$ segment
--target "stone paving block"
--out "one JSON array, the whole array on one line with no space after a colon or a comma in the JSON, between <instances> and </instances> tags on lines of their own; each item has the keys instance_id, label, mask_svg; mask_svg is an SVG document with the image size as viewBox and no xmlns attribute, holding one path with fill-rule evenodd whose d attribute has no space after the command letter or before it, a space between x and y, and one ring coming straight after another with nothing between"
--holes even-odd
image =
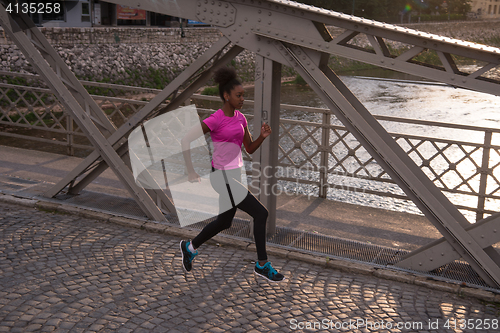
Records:
<instances>
[{"instance_id":1,"label":"stone paving block","mask_svg":"<svg viewBox=\"0 0 500 333\"><path fill-rule=\"evenodd\" d=\"M191 239L195 237L199 232L199 230L196 230L191 228L185 227L170 226L167 230L169 235L178 237L182 239Z\"/></svg>"},{"instance_id":2,"label":"stone paving block","mask_svg":"<svg viewBox=\"0 0 500 333\"><path fill-rule=\"evenodd\" d=\"M84 210L78 207L71 206L67 205L61 205L57 208L57 212L63 213L76 215L78 216L82 216Z\"/></svg>"},{"instance_id":3,"label":"stone paving block","mask_svg":"<svg viewBox=\"0 0 500 333\"><path fill-rule=\"evenodd\" d=\"M247 247L246 250L247 251L252 253L256 253L257 252L256 249L255 243L251 242L250 242ZM254 255L255 257L255 254Z\"/></svg>"},{"instance_id":4,"label":"stone paving block","mask_svg":"<svg viewBox=\"0 0 500 333\"><path fill-rule=\"evenodd\" d=\"M158 223L151 222L147 222L142 226L146 231L159 233L161 234L164 233L167 233L168 226Z\"/></svg>"},{"instance_id":5,"label":"stone paving block","mask_svg":"<svg viewBox=\"0 0 500 333\"><path fill-rule=\"evenodd\" d=\"M378 277L391 280L396 281L412 284L413 284L415 280L415 276L412 274L407 273L403 272L394 271L389 269L377 269L374 271L374 275Z\"/></svg>"},{"instance_id":6,"label":"stone paving block","mask_svg":"<svg viewBox=\"0 0 500 333\"><path fill-rule=\"evenodd\" d=\"M309 254L303 253L290 251L288 254L288 259L293 260L297 260L302 261L323 267L326 266L326 257L316 256Z\"/></svg>"},{"instance_id":7,"label":"stone paving block","mask_svg":"<svg viewBox=\"0 0 500 333\"><path fill-rule=\"evenodd\" d=\"M81 209L78 215L86 218L93 219L101 221L107 221L111 218L114 217L113 215L101 212L99 212L87 209Z\"/></svg>"},{"instance_id":8,"label":"stone paving block","mask_svg":"<svg viewBox=\"0 0 500 333\"><path fill-rule=\"evenodd\" d=\"M352 262L341 260L334 259L330 259L326 264L326 267L336 269L338 269L346 272L371 275L375 272L375 268L372 266L365 264Z\"/></svg>"},{"instance_id":9,"label":"stone paving block","mask_svg":"<svg viewBox=\"0 0 500 333\"><path fill-rule=\"evenodd\" d=\"M57 203L43 201L39 201L36 203L36 207L41 210L46 211L53 212L57 211L61 204Z\"/></svg>"},{"instance_id":10,"label":"stone paving block","mask_svg":"<svg viewBox=\"0 0 500 333\"><path fill-rule=\"evenodd\" d=\"M457 284L448 283L434 280L424 277L416 276L414 282L415 285L423 286L427 287L431 289L458 294L461 287Z\"/></svg>"},{"instance_id":11,"label":"stone paving block","mask_svg":"<svg viewBox=\"0 0 500 333\"><path fill-rule=\"evenodd\" d=\"M137 220L127 218L123 217L111 217L109 220L110 223L119 224L117 225L128 227L140 229L143 226L145 222Z\"/></svg>"},{"instance_id":12,"label":"stone paving block","mask_svg":"<svg viewBox=\"0 0 500 333\"><path fill-rule=\"evenodd\" d=\"M28 207L35 207L37 202L37 200L12 196L13 195L1 194L0 195L0 201L12 204Z\"/></svg>"},{"instance_id":13,"label":"stone paving block","mask_svg":"<svg viewBox=\"0 0 500 333\"><path fill-rule=\"evenodd\" d=\"M242 240L230 238L228 237L218 235L214 237L213 236L212 240L220 244L234 248L243 249L247 249L250 243L250 242Z\"/></svg>"},{"instance_id":14,"label":"stone paving block","mask_svg":"<svg viewBox=\"0 0 500 333\"><path fill-rule=\"evenodd\" d=\"M275 256L281 258L287 258L290 253L290 251L288 250L276 247L277 246L268 245L266 249L267 249L267 251L268 255L273 256Z\"/></svg>"},{"instance_id":15,"label":"stone paving block","mask_svg":"<svg viewBox=\"0 0 500 333\"><path fill-rule=\"evenodd\" d=\"M461 287L460 294L464 296L477 298L478 299L490 302L496 301L495 300L496 295L489 291L472 288L465 287Z\"/></svg>"}]
</instances>

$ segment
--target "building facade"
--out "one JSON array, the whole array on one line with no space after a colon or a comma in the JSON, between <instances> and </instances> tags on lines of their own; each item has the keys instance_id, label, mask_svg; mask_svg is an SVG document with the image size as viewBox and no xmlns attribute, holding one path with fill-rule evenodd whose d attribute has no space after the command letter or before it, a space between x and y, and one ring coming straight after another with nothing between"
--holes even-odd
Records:
<instances>
[{"instance_id":1,"label":"building facade","mask_svg":"<svg viewBox=\"0 0 500 333\"><path fill-rule=\"evenodd\" d=\"M29 14L36 25L46 27L92 27L91 10L92 0L83 0L81 1L51 1L50 4L52 5L51 10L41 10L38 12ZM26 1L12 1L22 3Z\"/></svg>"},{"instance_id":2,"label":"building facade","mask_svg":"<svg viewBox=\"0 0 500 333\"><path fill-rule=\"evenodd\" d=\"M180 23L180 19L178 18L129 7L114 4L98 0L80 0L78 1L51 1L51 4L58 9L54 11L41 13L33 13L29 15L37 25L43 27L88 27L111 26L143 26L172 27L179 27ZM14 0L10 3L22 3L29 2L28 0Z\"/></svg>"}]
</instances>

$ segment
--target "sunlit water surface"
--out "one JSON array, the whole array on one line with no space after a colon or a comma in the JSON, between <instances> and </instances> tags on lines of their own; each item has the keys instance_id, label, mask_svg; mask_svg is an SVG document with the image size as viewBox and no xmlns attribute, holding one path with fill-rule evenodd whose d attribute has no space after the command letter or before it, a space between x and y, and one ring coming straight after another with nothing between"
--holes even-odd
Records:
<instances>
[{"instance_id":1,"label":"sunlit water surface","mask_svg":"<svg viewBox=\"0 0 500 333\"><path fill-rule=\"evenodd\" d=\"M374 78L343 76L342 80L373 115L379 115L482 127L498 128L500 124L500 97L434 83L396 80L382 80ZM375 184L362 179L350 178L346 179L333 176L329 180L342 184L328 191L328 198L340 201L371 206L379 208L416 213L420 212L412 202L371 195L358 191L351 191L350 187L360 187L404 194L397 186L390 184ZM457 130L441 127L399 123L383 121L382 125L389 133L403 133L435 138L480 143L484 142L484 132ZM281 89L281 103L326 108L321 99L307 86L284 84ZM311 114L298 111L282 110L281 118L294 119L321 123L321 114ZM317 187L287 183L282 183L283 188L291 192L317 196ZM477 198L460 195L445 194L456 204L462 204L473 207L477 204ZM500 144L500 135L493 135L493 144ZM253 92L250 88L247 92L247 98L253 99ZM474 218L474 214L464 212L471 222ZM436 151L432 146L427 153L431 155ZM253 108L250 107L243 112L253 113Z\"/></svg>"}]
</instances>

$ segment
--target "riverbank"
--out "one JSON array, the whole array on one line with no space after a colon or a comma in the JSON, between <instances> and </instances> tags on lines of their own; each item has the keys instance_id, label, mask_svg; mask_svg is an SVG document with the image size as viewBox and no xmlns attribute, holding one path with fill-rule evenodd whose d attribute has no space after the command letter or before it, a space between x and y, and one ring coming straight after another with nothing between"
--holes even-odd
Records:
<instances>
[{"instance_id":1,"label":"riverbank","mask_svg":"<svg viewBox=\"0 0 500 333\"><path fill-rule=\"evenodd\" d=\"M208 49L221 35L216 28L185 28L183 39L179 28L154 28L108 27L106 28L41 28L42 31L55 47L61 57L79 79L161 89ZM469 22L427 23L407 25L409 28L460 39L496 46L500 46L500 21L473 21ZM34 73L33 69L16 46L5 36L0 43L0 68L5 71ZM255 58L254 54L245 50L231 62L244 82L253 82L255 73L254 66ZM330 60L330 67L337 73L342 74L377 67L333 55ZM400 43L389 43L395 52L403 52L407 46ZM283 77L292 77L296 74L292 68L283 66ZM341 34L344 30L332 27L330 31L333 36ZM368 43L367 39L361 36L355 42L362 46ZM436 55L431 61L440 61ZM10 82L5 77L2 82ZM474 65L474 63L466 63L463 65Z\"/></svg>"}]
</instances>

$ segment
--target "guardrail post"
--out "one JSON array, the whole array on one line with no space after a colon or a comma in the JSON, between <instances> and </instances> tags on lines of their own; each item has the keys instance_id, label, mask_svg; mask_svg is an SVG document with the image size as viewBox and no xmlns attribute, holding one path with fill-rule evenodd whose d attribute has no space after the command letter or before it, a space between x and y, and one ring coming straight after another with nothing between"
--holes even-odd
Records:
<instances>
[{"instance_id":1,"label":"guardrail post","mask_svg":"<svg viewBox=\"0 0 500 333\"><path fill-rule=\"evenodd\" d=\"M321 150L320 155L321 153L320 166L320 175L319 198L327 198L327 192L329 187L328 182L329 158L329 154L328 150L329 146L329 135L330 131L329 127L331 115L325 112L322 117L322 127Z\"/></svg>"},{"instance_id":2,"label":"guardrail post","mask_svg":"<svg viewBox=\"0 0 500 333\"><path fill-rule=\"evenodd\" d=\"M67 154L71 156L74 156L74 124L73 119L68 113L67 116Z\"/></svg>"},{"instance_id":3,"label":"guardrail post","mask_svg":"<svg viewBox=\"0 0 500 333\"><path fill-rule=\"evenodd\" d=\"M478 197L478 202L476 214L476 222L481 220L484 218L485 202L487 183L487 179L490 172L489 167L490 154L492 139L492 131L485 131L485 135L484 140L482 162L480 172L480 183Z\"/></svg>"}]
</instances>

